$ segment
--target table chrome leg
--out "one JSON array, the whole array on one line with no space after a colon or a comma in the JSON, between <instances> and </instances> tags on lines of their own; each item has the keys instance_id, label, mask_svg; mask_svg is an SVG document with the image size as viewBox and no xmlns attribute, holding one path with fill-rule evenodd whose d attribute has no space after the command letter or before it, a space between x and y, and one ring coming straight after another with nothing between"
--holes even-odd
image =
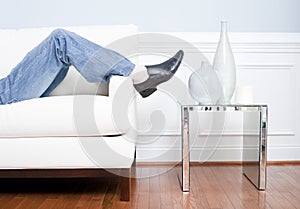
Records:
<instances>
[{"instance_id":1,"label":"table chrome leg","mask_svg":"<svg viewBox=\"0 0 300 209\"><path fill-rule=\"evenodd\" d=\"M259 157L260 161L259 172L259 182L258 189L261 190L265 190L266 188L266 179L267 159L267 139L268 119L268 109L267 107L263 107L261 108L260 119L260 148Z\"/></svg>"},{"instance_id":2,"label":"table chrome leg","mask_svg":"<svg viewBox=\"0 0 300 209\"><path fill-rule=\"evenodd\" d=\"M182 189L184 192L188 192L190 188L190 172L189 163L190 159L189 146L189 109L186 107L185 106L182 110Z\"/></svg>"}]
</instances>

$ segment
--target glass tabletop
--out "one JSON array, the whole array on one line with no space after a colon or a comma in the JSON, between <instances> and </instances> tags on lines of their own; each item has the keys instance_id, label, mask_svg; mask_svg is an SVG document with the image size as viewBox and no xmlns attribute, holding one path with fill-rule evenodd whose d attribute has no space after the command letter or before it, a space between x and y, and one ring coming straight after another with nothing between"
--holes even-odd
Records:
<instances>
[{"instance_id":1,"label":"glass tabletop","mask_svg":"<svg viewBox=\"0 0 300 209\"><path fill-rule=\"evenodd\" d=\"M260 111L264 108L265 108L269 107L265 104L242 104L236 104L218 105L200 105L194 104L196 105L181 105L182 109L187 108L191 111L196 110L194 111L209 112L215 112L230 111L228 112L237 111L242 111L249 112L256 111L256 112Z\"/></svg>"}]
</instances>

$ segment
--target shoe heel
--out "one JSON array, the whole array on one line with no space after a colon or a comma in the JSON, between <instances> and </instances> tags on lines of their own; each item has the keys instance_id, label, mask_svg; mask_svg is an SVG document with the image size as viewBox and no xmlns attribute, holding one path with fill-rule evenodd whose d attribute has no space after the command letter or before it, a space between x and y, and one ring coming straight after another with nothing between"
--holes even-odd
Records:
<instances>
[{"instance_id":1,"label":"shoe heel","mask_svg":"<svg viewBox=\"0 0 300 209\"><path fill-rule=\"evenodd\" d=\"M147 97L154 93L157 89L158 88L149 88L151 89L147 89L140 92L140 93L143 98Z\"/></svg>"}]
</instances>

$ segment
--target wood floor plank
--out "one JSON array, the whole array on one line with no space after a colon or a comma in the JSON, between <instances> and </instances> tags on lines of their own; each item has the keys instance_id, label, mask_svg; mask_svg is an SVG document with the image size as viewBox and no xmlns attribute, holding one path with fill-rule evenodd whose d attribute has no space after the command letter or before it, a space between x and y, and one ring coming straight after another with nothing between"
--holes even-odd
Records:
<instances>
[{"instance_id":1,"label":"wood floor plank","mask_svg":"<svg viewBox=\"0 0 300 209\"><path fill-rule=\"evenodd\" d=\"M83 204L82 209L88 208L89 209L101 209L105 196L106 193L108 188L108 184L103 184L99 185L95 185L99 188L93 193L95 194L92 194L88 204ZM115 195L116 199L114 202L116 201L119 202L120 198L118 195ZM120 194L120 190L116 191L116 194ZM75 208L77 209L77 207Z\"/></svg>"},{"instance_id":2,"label":"wood floor plank","mask_svg":"<svg viewBox=\"0 0 300 209\"><path fill-rule=\"evenodd\" d=\"M83 186L83 188L81 188L81 194L79 199L76 205L75 206L76 209L98 208L101 208L102 203L104 199L105 194L108 187L108 182L104 180L102 181L98 181L96 180L88 184L82 184Z\"/></svg>"},{"instance_id":3,"label":"wood floor plank","mask_svg":"<svg viewBox=\"0 0 300 209\"><path fill-rule=\"evenodd\" d=\"M159 209L161 208L160 199L161 190L160 189L160 172L159 168L155 167L150 169L149 184L150 185L149 190L149 209Z\"/></svg>"},{"instance_id":4,"label":"wood floor plank","mask_svg":"<svg viewBox=\"0 0 300 209\"><path fill-rule=\"evenodd\" d=\"M173 209L172 199L171 194L171 188L168 176L168 172L169 168L167 167L162 166L159 170L160 174L159 176L160 186L160 202L161 208L166 209Z\"/></svg>"},{"instance_id":5,"label":"wood floor plank","mask_svg":"<svg viewBox=\"0 0 300 209\"><path fill-rule=\"evenodd\" d=\"M180 209L184 208L183 199L183 195L184 195L181 190L180 180L179 176L181 175L181 170L179 167L175 167L169 171L168 174L168 178L170 179L171 185L171 189L172 193L171 194L172 202L174 209Z\"/></svg>"},{"instance_id":6,"label":"wood floor plank","mask_svg":"<svg viewBox=\"0 0 300 209\"><path fill-rule=\"evenodd\" d=\"M280 172L279 175L286 181L291 185L293 185L293 188L296 190L300 190L300 186L299 175L297 177L293 175L293 173L291 169L287 168L288 172L289 173L284 172Z\"/></svg>"},{"instance_id":7,"label":"wood floor plank","mask_svg":"<svg viewBox=\"0 0 300 209\"><path fill-rule=\"evenodd\" d=\"M41 207L40 206L46 198L47 196L47 194L43 193L36 193L34 199L33 197L33 201L32 201L26 205L25 206L24 208L32 209L37 208Z\"/></svg>"},{"instance_id":8,"label":"wood floor plank","mask_svg":"<svg viewBox=\"0 0 300 209\"><path fill-rule=\"evenodd\" d=\"M232 171L228 170L226 167L220 166L221 167L216 167L213 172L214 172L214 174L219 180L220 185L222 185L223 190L226 195L230 200L234 208L242 208L242 203L239 197L240 193L240 187L238 186L241 181L241 179L233 179L232 176Z\"/></svg>"},{"instance_id":9,"label":"wood floor plank","mask_svg":"<svg viewBox=\"0 0 300 209\"><path fill-rule=\"evenodd\" d=\"M5 194L1 194L0 204L0 208L4 206L6 204L16 196L16 193L9 193Z\"/></svg>"},{"instance_id":10,"label":"wood floor plank","mask_svg":"<svg viewBox=\"0 0 300 209\"><path fill-rule=\"evenodd\" d=\"M118 185L116 182L110 182L103 201L102 206L103 209L111 209L113 208L113 204L114 196L117 195L116 193Z\"/></svg>"},{"instance_id":11,"label":"wood floor plank","mask_svg":"<svg viewBox=\"0 0 300 209\"><path fill-rule=\"evenodd\" d=\"M80 183L77 181L72 181L68 182L65 182L64 185L64 189L63 187L64 193L60 195L59 196L57 203L57 206L60 206L60 209L72 209L75 207L79 200L81 195L79 188L80 188ZM56 205L54 206L55 208L56 206ZM82 193L82 190L81 191Z\"/></svg>"},{"instance_id":12,"label":"wood floor plank","mask_svg":"<svg viewBox=\"0 0 300 209\"><path fill-rule=\"evenodd\" d=\"M255 187L242 173L241 166L222 166L218 165L208 166L191 166L191 185L189 193L182 193L180 182L181 168L166 165L154 166L148 166L144 165L136 169L136 173L139 178L131 180L131 185L132 191L130 196L131 200L127 202L120 201L120 178L63 180L0 180L0 209L62 209L66 208L89 209L111 208L130 209L163 209L167 208L182 209L194 208L201 209L217 208L260 209L262 208L271 209L281 208L288 209L300 208L300 165L276 165L268 166L267 181L267 187L266 191L258 191Z\"/></svg>"},{"instance_id":13,"label":"wood floor plank","mask_svg":"<svg viewBox=\"0 0 300 209\"><path fill-rule=\"evenodd\" d=\"M25 208L29 205L32 204L32 201L33 203L36 197L36 194L34 193L30 193L32 194L26 194L24 198L19 204L19 205L14 208L17 209L21 209Z\"/></svg>"},{"instance_id":14,"label":"wood floor plank","mask_svg":"<svg viewBox=\"0 0 300 209\"><path fill-rule=\"evenodd\" d=\"M208 168L204 166L205 167L199 167L199 171L194 174L198 177L197 178L201 179L201 186L205 192L205 196L209 204L210 208L222 208L222 206L219 200L219 199L216 198L217 194L215 190L214 189L213 185L211 185L211 182L215 180L210 176L205 176L205 170Z\"/></svg>"},{"instance_id":15,"label":"wood floor plank","mask_svg":"<svg viewBox=\"0 0 300 209\"><path fill-rule=\"evenodd\" d=\"M195 175L191 175L191 181L190 196L192 196L192 199L196 198L196 205L193 203L190 204L190 207L195 208L195 207L201 209L209 208L210 207L205 195L204 190L203 192L203 188L201 185L201 179L197 178L197 176ZM192 173L198 172L198 168L193 166L193 167L190 168ZM192 186L195 185L197 186Z\"/></svg>"},{"instance_id":16,"label":"wood floor plank","mask_svg":"<svg viewBox=\"0 0 300 209\"><path fill-rule=\"evenodd\" d=\"M121 187L120 182L117 186L115 194L113 197L112 204L112 208L114 208L127 209L129 204L129 202L127 201L120 201L120 193ZM93 204L90 205L90 209L95 209L95 208L99 209L103 207L97 207L96 202L94 202L95 206L93 208ZM121 179L120 180L121 182Z\"/></svg>"},{"instance_id":17,"label":"wood floor plank","mask_svg":"<svg viewBox=\"0 0 300 209\"><path fill-rule=\"evenodd\" d=\"M141 170L139 182L139 192L138 196L137 207L135 208L149 208L149 184L150 168L148 167L144 167L146 168L142 168Z\"/></svg>"},{"instance_id":18,"label":"wood floor plank","mask_svg":"<svg viewBox=\"0 0 300 209\"><path fill-rule=\"evenodd\" d=\"M270 205L275 204L280 206L284 208L295 208L300 207L300 203L298 199L298 202L294 195L298 195L300 195L300 193L298 194L297 189L296 191L297 186L297 182L292 178L291 177L292 173L288 170L290 166L282 166L280 170L278 167L272 167L271 165L270 170L272 171L269 176L270 180L268 186L269 184L270 188L268 195L272 197L268 199L268 204ZM288 171L289 175L286 175L285 171ZM290 191L292 191L293 195L291 195ZM270 201L274 201L271 204Z\"/></svg>"},{"instance_id":19,"label":"wood floor plank","mask_svg":"<svg viewBox=\"0 0 300 209\"><path fill-rule=\"evenodd\" d=\"M85 185L84 190L83 188L82 193L76 205L75 204L75 208L81 209L86 208L88 207L90 203L93 196L93 192L90 187L92 186L90 185ZM100 194L104 196L104 194L102 193ZM107 187L107 183L105 186Z\"/></svg>"},{"instance_id":20,"label":"wood floor plank","mask_svg":"<svg viewBox=\"0 0 300 209\"><path fill-rule=\"evenodd\" d=\"M206 171L204 174L204 175L211 176L215 179L212 182L211 180L211 185L214 187L217 194L216 195L217 198L219 199L222 206L222 208L234 209L234 208L231 202L228 198L226 194L226 192L230 191L233 188L231 187L224 189L222 186L223 180L219 178L214 174L213 170L218 168L214 167L207 167Z\"/></svg>"},{"instance_id":21,"label":"wood floor plank","mask_svg":"<svg viewBox=\"0 0 300 209\"><path fill-rule=\"evenodd\" d=\"M57 203L57 195L49 194L46 199L42 202L38 209L52 209Z\"/></svg>"},{"instance_id":22,"label":"wood floor plank","mask_svg":"<svg viewBox=\"0 0 300 209\"><path fill-rule=\"evenodd\" d=\"M13 198L5 204L2 206L1 205L1 209L8 209L15 208L23 201L24 197L16 196Z\"/></svg>"},{"instance_id":23,"label":"wood floor plank","mask_svg":"<svg viewBox=\"0 0 300 209\"><path fill-rule=\"evenodd\" d=\"M132 180L131 187L132 190L131 191L130 205L132 209L137 208L138 197L139 191L139 179L136 178Z\"/></svg>"},{"instance_id":24,"label":"wood floor plank","mask_svg":"<svg viewBox=\"0 0 300 209\"><path fill-rule=\"evenodd\" d=\"M295 195L290 192L286 192L282 194L295 208L300 209L300 201Z\"/></svg>"}]
</instances>

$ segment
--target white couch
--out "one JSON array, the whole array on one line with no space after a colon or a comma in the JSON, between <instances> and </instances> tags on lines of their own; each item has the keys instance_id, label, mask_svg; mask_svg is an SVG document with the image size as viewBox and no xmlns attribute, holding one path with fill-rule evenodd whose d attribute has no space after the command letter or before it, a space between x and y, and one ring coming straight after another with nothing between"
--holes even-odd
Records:
<instances>
[{"instance_id":1,"label":"white couch","mask_svg":"<svg viewBox=\"0 0 300 209\"><path fill-rule=\"evenodd\" d=\"M89 83L84 80L76 70L71 67L65 79L52 93L50 97L35 99L7 105L0 105L0 177L4 178L9 177L38 177L43 178L54 177L97 177L110 173L122 175L121 200L129 200L130 180L130 171L135 159L135 129L136 125L135 112L135 92L130 78L116 76L112 77L108 85ZM57 27L49 28L26 29L16 30L0 30L0 78L6 76L10 71L25 55L31 49L46 37ZM136 33L138 29L132 25L125 25L121 26L96 26L74 27L61 27L75 32L103 46L117 39Z\"/></svg>"}]
</instances>

